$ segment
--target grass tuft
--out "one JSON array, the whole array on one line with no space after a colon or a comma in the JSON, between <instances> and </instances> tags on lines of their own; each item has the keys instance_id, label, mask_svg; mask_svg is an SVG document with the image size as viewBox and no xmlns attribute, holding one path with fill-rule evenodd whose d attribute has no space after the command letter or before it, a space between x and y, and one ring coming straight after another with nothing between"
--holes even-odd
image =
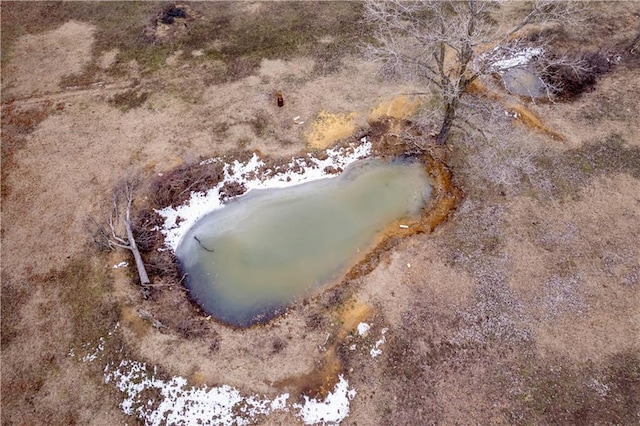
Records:
<instances>
[{"instance_id":1,"label":"grass tuft","mask_svg":"<svg viewBox=\"0 0 640 426\"><path fill-rule=\"evenodd\" d=\"M544 361L538 360L532 364L530 360L519 368L519 386L512 394L515 404L507 415L516 424L540 423L545 424L632 424L637 422L638 410L640 406L640 397L637 390L640 385L640 355L633 351L625 351L610 357L603 367L598 368L588 363L577 365L561 360Z\"/></svg>"},{"instance_id":2,"label":"grass tuft","mask_svg":"<svg viewBox=\"0 0 640 426\"><path fill-rule=\"evenodd\" d=\"M132 109L138 108L144 104L148 98L150 94L149 92L141 92L135 89L130 89L123 92L117 94L112 97L109 101L110 104L118 109L123 112L126 112Z\"/></svg>"}]
</instances>

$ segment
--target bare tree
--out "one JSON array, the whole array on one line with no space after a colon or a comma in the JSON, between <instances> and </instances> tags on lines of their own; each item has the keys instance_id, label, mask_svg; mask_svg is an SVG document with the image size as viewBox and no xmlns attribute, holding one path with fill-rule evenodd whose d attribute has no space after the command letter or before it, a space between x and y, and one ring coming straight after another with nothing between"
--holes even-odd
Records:
<instances>
[{"instance_id":1,"label":"bare tree","mask_svg":"<svg viewBox=\"0 0 640 426\"><path fill-rule=\"evenodd\" d=\"M131 209L134 198L134 193L135 185L130 182L126 182L122 190L116 191L113 196L113 209L108 224L108 229L99 225L94 222L97 230L96 242L111 250L119 248L130 250L134 257L140 281L144 291L148 291L150 281L144 264L133 234L131 219ZM120 212L120 205L125 204L124 217ZM125 236L121 236L120 232L124 227Z\"/></svg>"},{"instance_id":2,"label":"bare tree","mask_svg":"<svg viewBox=\"0 0 640 426\"><path fill-rule=\"evenodd\" d=\"M367 0L365 4L364 21L372 26L374 41L367 46L372 57L383 62L382 75L389 77L398 75L417 78L424 84L425 91L417 94L435 94L440 97L443 106L439 119L441 123L436 139L438 145L444 145L454 124L464 94L468 92L470 85L481 75L504 71L509 68L523 65L517 61L504 61L515 51L523 52L516 36L522 29L535 23L561 23L578 22L577 15L573 2L545 1L533 2L521 20L510 29L500 32L493 14L501 9L498 1L447 1L431 0L413 1L389 0ZM524 52L526 59L544 54L542 42L538 40L537 44L529 44ZM540 61L547 69L551 69L549 61ZM557 57L552 60L568 61L566 57ZM575 66L585 66L579 61L575 61Z\"/></svg>"}]
</instances>

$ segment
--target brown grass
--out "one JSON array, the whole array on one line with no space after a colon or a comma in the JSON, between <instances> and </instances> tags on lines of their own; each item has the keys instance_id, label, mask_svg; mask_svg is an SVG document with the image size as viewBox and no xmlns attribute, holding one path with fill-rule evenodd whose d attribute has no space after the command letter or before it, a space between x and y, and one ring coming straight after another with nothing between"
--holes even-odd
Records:
<instances>
[{"instance_id":1,"label":"brown grass","mask_svg":"<svg viewBox=\"0 0 640 426\"><path fill-rule=\"evenodd\" d=\"M90 376L83 378L85 390L93 393L80 398L76 395L77 387L70 378L75 377L77 372L70 363L76 361L69 354L71 348L79 358L94 350L93 344L113 330L118 319L118 306L114 300L107 296L110 286L107 271L88 255L71 260L63 267L42 275L32 276L28 283L29 293L15 292L15 285L2 279L3 339L2 347L3 371L2 390L3 424L32 424L46 421L57 424L78 422L82 412L88 404L96 406L96 399L109 398L100 387L102 365L82 367L82 371ZM105 346L104 356L110 357L122 347L115 336ZM35 341L37 346L26 349L28 345Z\"/></svg>"},{"instance_id":2,"label":"brown grass","mask_svg":"<svg viewBox=\"0 0 640 426\"><path fill-rule=\"evenodd\" d=\"M57 111L61 111L65 108L63 104L55 104L50 101L45 101L33 108L27 109L18 108L11 100L2 104L1 126L2 130L1 158L2 182L2 198L6 197L10 191L7 181L7 176L13 165L13 158L17 151L23 148L26 142L26 137L36 129L38 125L50 115Z\"/></svg>"},{"instance_id":3,"label":"brown grass","mask_svg":"<svg viewBox=\"0 0 640 426\"><path fill-rule=\"evenodd\" d=\"M133 89L130 89L123 92L114 95L109 101L110 104L124 112L128 111L135 108L141 107L147 100L149 96L149 92L141 91Z\"/></svg>"},{"instance_id":4,"label":"brown grass","mask_svg":"<svg viewBox=\"0 0 640 426\"><path fill-rule=\"evenodd\" d=\"M129 345L111 340L103 358L118 361L124 356L138 360L144 343L147 355L157 352L158 367L173 375L185 359L216 367L208 374L197 368L186 368L193 383L212 385L234 380L249 389L262 385L264 357L298 367L314 355L319 363L291 387L315 396L330 390L341 371L358 390L351 421L366 424L458 423L517 424L635 423L637 417L640 360L630 319L634 313L638 279L635 186L640 178L640 158L633 126L638 110L632 98L638 82L628 72L623 83L613 70L606 78L612 91L599 93L588 103L543 105L516 130L501 109L497 118L479 113L476 117L486 136L456 134L446 164L434 162L436 186L464 188L464 201L445 190L424 220L425 233L446 217L449 222L427 235L389 237L347 282L292 310L287 317L246 334L207 322L179 285L159 287L146 302L129 286L131 270L109 270L110 259L89 249L81 257L50 270L45 261L40 271L21 269L20 262L2 266L2 424L122 424L136 419L99 417L104 413L118 413L116 391L102 384L102 364L84 364L67 356L69 349L97 341L118 320L134 336ZM351 24L361 5L348 3L300 4L287 12L286 5L256 4L264 9L255 15L230 3L193 5L201 23L156 45L140 35L166 4L146 3L43 3L2 2L2 62L10 61L12 44L20 35L54 28L71 18L97 25L94 56L115 46L122 51L109 72L113 78L130 58L140 61L144 80L165 67L167 57L179 49L204 49L202 58L183 54L177 61L221 63L211 85L251 74L262 57L287 58L303 53L331 63L314 67L314 74L329 76L342 66L357 26ZM397 304L399 321L391 324L382 356L373 361L364 351L348 352L338 339L360 319L341 319L337 306L345 308L370 285L368 271L385 272L380 292L388 306ZM14 164L14 153L28 146L29 135L57 107L53 105L11 110L10 103L3 105L2 140L3 204L7 198L6 176L20 178L30 163ZM161 175L147 208L181 203L193 188L205 188L219 180L220 169L199 167ZM609 33L618 38L635 19L633 6L610 4L597 10L602 39ZM381 156L401 155L406 149L398 137L381 137L395 127L373 122L371 132ZM297 359L276 358L328 332L334 333L326 355L311 351ZM571 141L549 140L556 130L545 122L542 111L564 117L557 122ZM138 232L147 232L159 219L144 209L137 214ZM141 306L170 328L160 333L137 315ZM175 273L175 260L169 256L153 266L161 277ZM256 133L270 133L272 126L259 115L249 124ZM81 206L95 208L109 183L98 182L94 198ZM65 81L81 84L97 72L90 67ZM219 355L245 357L228 372ZM574 355L580 345L605 353L590 358ZM373 321L383 323L390 312L378 309ZM317 39L334 34L325 48L317 48ZM203 353L179 353L183 347L204 349ZM440 293L454 294L450 303L435 297ZM212 37L223 37L221 46L210 44ZM580 43L597 40L585 32ZM569 129L586 128L579 138ZM128 305L121 310L122 292ZM599 136L583 136L593 129Z\"/></svg>"},{"instance_id":5,"label":"brown grass","mask_svg":"<svg viewBox=\"0 0 640 426\"><path fill-rule=\"evenodd\" d=\"M558 141L565 141L566 137L563 135L550 129L545 125L542 122L535 114L523 105L519 104L517 105L512 105L508 106L510 114L515 114L518 121L528 128L542 133Z\"/></svg>"},{"instance_id":6,"label":"brown grass","mask_svg":"<svg viewBox=\"0 0 640 426\"><path fill-rule=\"evenodd\" d=\"M186 19L188 28L184 30L181 18L175 25L163 25L159 22L168 5L162 2L28 2L2 2L2 17L3 35L2 41L3 65L10 56L12 44L21 35L53 29L72 19L97 26L94 45L94 59L79 75L68 75L64 82L66 86L82 86L94 81L99 72L95 59L102 53L115 48L119 50L115 63L108 71L113 75L123 75L129 61L136 60L147 74L163 68L167 58L178 50L203 50L205 59L223 61L226 65L225 78L215 78L210 82L234 81L255 73L262 58L283 59L302 54L315 54L322 73L338 70L343 56L354 50L360 30L354 23L360 18L361 4L342 2L316 4L298 3L263 3L258 13L238 13L237 5L223 2L211 2L191 3L187 9L191 16ZM159 38L155 37L158 26L179 29ZM329 35L334 41L323 49L318 49L318 40ZM183 54L183 60L197 62L203 60ZM215 39L222 48L211 47ZM327 68L325 62L329 57L332 65Z\"/></svg>"}]
</instances>

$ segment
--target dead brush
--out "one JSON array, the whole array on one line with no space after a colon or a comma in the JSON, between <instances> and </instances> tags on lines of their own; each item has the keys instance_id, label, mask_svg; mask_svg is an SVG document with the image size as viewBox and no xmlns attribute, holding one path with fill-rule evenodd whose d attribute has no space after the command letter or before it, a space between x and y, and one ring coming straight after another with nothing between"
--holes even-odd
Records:
<instances>
[{"instance_id":1,"label":"dead brush","mask_svg":"<svg viewBox=\"0 0 640 426\"><path fill-rule=\"evenodd\" d=\"M224 162L213 162L185 165L159 177L150 185L150 206L137 212L133 225L133 230L140 247L145 264L154 283L148 286L154 291L160 288L170 288L175 287L185 289L181 286L186 276L181 273L178 259L171 250L161 250L164 244L164 237L159 230L163 224L163 219L153 210L182 204L188 200L192 192L201 192L212 188L224 178Z\"/></svg>"},{"instance_id":2,"label":"dead brush","mask_svg":"<svg viewBox=\"0 0 640 426\"><path fill-rule=\"evenodd\" d=\"M137 212L132 224L133 232L138 246L141 253L148 272L152 280L155 284L150 284L151 289L181 285L184 278L181 274L178 259L172 251L168 250L161 250L164 244L164 237L159 230L163 224L163 218L150 208L145 208Z\"/></svg>"},{"instance_id":3,"label":"dead brush","mask_svg":"<svg viewBox=\"0 0 640 426\"><path fill-rule=\"evenodd\" d=\"M145 208L136 213L132 223L133 232L135 237L136 243L141 252L147 252L157 248L163 243L163 236L157 231L163 224L162 219L153 209Z\"/></svg>"},{"instance_id":4,"label":"dead brush","mask_svg":"<svg viewBox=\"0 0 640 426\"><path fill-rule=\"evenodd\" d=\"M177 257L170 251L160 251L155 250L144 254L145 262L150 276L154 278L154 281L162 281L162 287L175 286L183 284L185 276L181 274ZM155 280L156 277L160 280Z\"/></svg>"},{"instance_id":5,"label":"dead brush","mask_svg":"<svg viewBox=\"0 0 640 426\"><path fill-rule=\"evenodd\" d=\"M549 55L548 59L538 63L538 71L547 85L552 89L553 95L561 99L568 100L576 98L581 94L592 90L600 76L610 71L617 62L615 57L609 57L601 52L573 52L575 53L557 54Z\"/></svg>"},{"instance_id":6,"label":"dead brush","mask_svg":"<svg viewBox=\"0 0 640 426\"><path fill-rule=\"evenodd\" d=\"M514 118L498 105L492 105L487 102L478 100L485 105L481 108L474 106L475 113L469 117L469 127L476 130L468 131L459 138L454 153L451 157L451 164L457 175L463 182L467 193L477 192L486 195L488 191L504 195L517 194L532 185L542 185L536 181L537 171L535 160L542 148L535 141L535 136L525 129L513 126Z\"/></svg>"},{"instance_id":7,"label":"dead brush","mask_svg":"<svg viewBox=\"0 0 640 426\"><path fill-rule=\"evenodd\" d=\"M207 164L184 165L160 177L152 184L151 193L151 199L154 207L159 209L170 206L174 207L183 203L187 200L192 192L206 191L221 181L224 177L224 166L222 162L215 162Z\"/></svg>"}]
</instances>

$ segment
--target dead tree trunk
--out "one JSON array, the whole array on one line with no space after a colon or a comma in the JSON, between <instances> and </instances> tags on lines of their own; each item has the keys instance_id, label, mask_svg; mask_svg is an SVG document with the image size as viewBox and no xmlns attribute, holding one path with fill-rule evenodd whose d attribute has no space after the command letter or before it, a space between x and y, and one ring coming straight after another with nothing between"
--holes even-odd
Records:
<instances>
[{"instance_id":1,"label":"dead tree trunk","mask_svg":"<svg viewBox=\"0 0 640 426\"><path fill-rule=\"evenodd\" d=\"M150 282L148 275L135 241L131 227L130 216L130 210L133 197L133 191L128 189L127 194L128 201L124 223L127 235L128 244L126 246L132 253L134 257L141 284L143 287L147 287Z\"/></svg>"},{"instance_id":2,"label":"dead tree trunk","mask_svg":"<svg viewBox=\"0 0 640 426\"><path fill-rule=\"evenodd\" d=\"M453 125L455 118L455 105L452 105L452 103L447 103L445 110L445 112L440 130L436 138L437 145L445 145L449 136L450 131Z\"/></svg>"},{"instance_id":3,"label":"dead tree trunk","mask_svg":"<svg viewBox=\"0 0 640 426\"><path fill-rule=\"evenodd\" d=\"M108 231L98 225L101 244L112 250L119 248L126 249L132 252L134 257L141 285L145 295L148 294L150 281L140 253L135 241L131 224L131 210L134 188L132 184L126 182L124 190L124 195L126 198L126 208L124 218L122 218L122 225L124 225L126 236L125 238L119 236L118 233L119 222L121 217L119 211L120 198L119 193L114 194L113 201L113 210L109 220L109 229Z\"/></svg>"}]
</instances>

